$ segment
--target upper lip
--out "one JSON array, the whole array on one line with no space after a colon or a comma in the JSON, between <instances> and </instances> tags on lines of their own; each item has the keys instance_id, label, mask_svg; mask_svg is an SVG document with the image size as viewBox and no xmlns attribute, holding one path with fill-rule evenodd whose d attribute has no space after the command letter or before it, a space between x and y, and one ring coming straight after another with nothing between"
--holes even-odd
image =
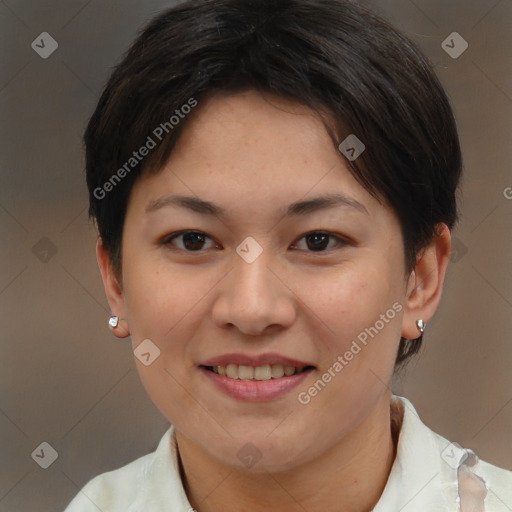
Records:
<instances>
[{"instance_id":1,"label":"upper lip","mask_svg":"<svg viewBox=\"0 0 512 512\"><path fill-rule=\"evenodd\" d=\"M313 366L311 363L294 359L275 353L268 353L257 355L249 355L238 353L231 353L218 356L209 359L201 363L201 366L226 366L230 364L249 366L278 365L291 366L301 369L308 366Z\"/></svg>"}]
</instances>

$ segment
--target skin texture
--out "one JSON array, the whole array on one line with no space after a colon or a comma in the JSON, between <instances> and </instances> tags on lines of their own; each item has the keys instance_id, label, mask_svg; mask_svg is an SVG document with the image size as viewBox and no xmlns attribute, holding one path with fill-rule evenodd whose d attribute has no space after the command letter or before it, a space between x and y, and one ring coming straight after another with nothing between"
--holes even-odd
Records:
<instances>
[{"instance_id":1,"label":"skin texture","mask_svg":"<svg viewBox=\"0 0 512 512\"><path fill-rule=\"evenodd\" d=\"M147 337L160 348L161 354L149 367L135 360L143 384L158 409L175 426L185 485L192 506L200 512L278 509L282 511L319 510L369 511L376 504L386 483L396 453L390 429L390 386L400 335L412 339L420 335L414 322L421 317L427 324L438 306L451 246L449 228L440 224L439 234L419 256L414 272L406 276L403 244L399 222L390 207L380 204L349 174L344 158L333 146L320 120L306 106L249 90L235 95L213 97L199 105L165 167L155 175L143 176L133 188L124 225L122 253L122 281L113 273L107 252L98 240L97 255L112 313L123 319L113 333L120 337L131 335L134 350ZM304 382L281 398L259 403L239 401L218 391L197 367L211 357L236 352L252 356L272 351L316 366ZM403 307L306 406L296 399L326 372L365 328L370 327L397 301ZM283 217L283 210L289 203L336 192L361 202L367 213L348 205L288 218ZM227 211L223 220L169 205L146 213L151 202L172 194L194 196L216 203ZM250 235L264 248L262 254L250 265L235 250ZM165 236L184 229L197 230L208 236L202 244L179 237L165 244ZM236 454L250 442L262 457L253 467L246 467ZM319 230L332 234L319 251L306 233Z\"/></svg>"}]
</instances>

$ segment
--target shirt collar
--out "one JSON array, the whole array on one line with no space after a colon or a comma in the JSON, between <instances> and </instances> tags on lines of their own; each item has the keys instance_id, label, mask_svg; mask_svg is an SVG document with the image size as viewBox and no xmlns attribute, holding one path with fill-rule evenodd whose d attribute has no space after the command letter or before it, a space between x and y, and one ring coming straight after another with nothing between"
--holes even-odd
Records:
<instances>
[{"instance_id":1,"label":"shirt collar","mask_svg":"<svg viewBox=\"0 0 512 512\"><path fill-rule=\"evenodd\" d=\"M179 458L174 426L171 426L162 437L151 461L141 469L140 479L144 482L142 489L135 501L127 512L139 512L143 510L150 512L165 510L171 510L175 512L189 512L193 511L184 489L179 470Z\"/></svg>"},{"instance_id":2,"label":"shirt collar","mask_svg":"<svg viewBox=\"0 0 512 512\"><path fill-rule=\"evenodd\" d=\"M450 453L444 455L441 449L450 447L450 443L446 440L446 446L440 446L441 437L437 435L424 425L410 401L402 397L392 396L391 407L403 410L403 418L398 441L397 454L384 490L373 512L387 512L391 511L410 512L421 510L435 510L439 512L457 510L457 503L458 499L456 466L465 451L453 445ZM453 452L452 458L456 463L450 464L448 456Z\"/></svg>"}]
</instances>

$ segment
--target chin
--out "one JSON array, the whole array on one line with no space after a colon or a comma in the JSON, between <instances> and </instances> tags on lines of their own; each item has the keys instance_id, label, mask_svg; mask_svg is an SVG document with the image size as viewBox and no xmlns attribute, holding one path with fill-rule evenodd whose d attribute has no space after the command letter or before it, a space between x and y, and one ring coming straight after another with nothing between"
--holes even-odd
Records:
<instances>
[{"instance_id":1,"label":"chin","mask_svg":"<svg viewBox=\"0 0 512 512\"><path fill-rule=\"evenodd\" d=\"M307 461L300 440L290 436L283 438L276 436L271 440L272 434L268 437L260 432L253 436L249 434L235 438L225 439L224 449L218 450L221 444L214 445L207 439L206 445L211 455L223 464L230 466L238 471L245 471L256 474L284 472L290 470ZM211 450L213 445L217 449L214 454ZM268 429L263 432L271 432L272 429Z\"/></svg>"}]
</instances>

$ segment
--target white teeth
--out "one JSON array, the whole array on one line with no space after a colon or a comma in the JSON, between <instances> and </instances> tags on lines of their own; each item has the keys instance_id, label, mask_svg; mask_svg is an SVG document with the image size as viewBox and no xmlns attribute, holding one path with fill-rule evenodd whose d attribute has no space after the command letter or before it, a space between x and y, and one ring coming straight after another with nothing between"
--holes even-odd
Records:
<instances>
[{"instance_id":1,"label":"white teeth","mask_svg":"<svg viewBox=\"0 0 512 512\"><path fill-rule=\"evenodd\" d=\"M260 366L255 368L254 371L254 376L256 380L269 380L271 377L271 369L270 365L263 365L265 366Z\"/></svg>"},{"instance_id":2,"label":"white teeth","mask_svg":"<svg viewBox=\"0 0 512 512\"><path fill-rule=\"evenodd\" d=\"M238 368L238 378L242 380L250 380L254 378L254 368L249 366L240 365Z\"/></svg>"},{"instance_id":3,"label":"white teeth","mask_svg":"<svg viewBox=\"0 0 512 512\"><path fill-rule=\"evenodd\" d=\"M234 364L228 364L226 368L226 376L230 378L237 379L238 379L238 366Z\"/></svg>"},{"instance_id":4,"label":"white teeth","mask_svg":"<svg viewBox=\"0 0 512 512\"><path fill-rule=\"evenodd\" d=\"M281 365L272 365L271 368L271 377L274 378L279 378L284 376L284 367Z\"/></svg>"},{"instance_id":5,"label":"white teeth","mask_svg":"<svg viewBox=\"0 0 512 512\"><path fill-rule=\"evenodd\" d=\"M300 372L295 366L271 365L264 365L255 367L243 365L229 364L226 366L213 366L212 370L216 373L223 376L227 376L228 378L244 380L256 380L261 381L279 378L286 376L290 376Z\"/></svg>"}]
</instances>

